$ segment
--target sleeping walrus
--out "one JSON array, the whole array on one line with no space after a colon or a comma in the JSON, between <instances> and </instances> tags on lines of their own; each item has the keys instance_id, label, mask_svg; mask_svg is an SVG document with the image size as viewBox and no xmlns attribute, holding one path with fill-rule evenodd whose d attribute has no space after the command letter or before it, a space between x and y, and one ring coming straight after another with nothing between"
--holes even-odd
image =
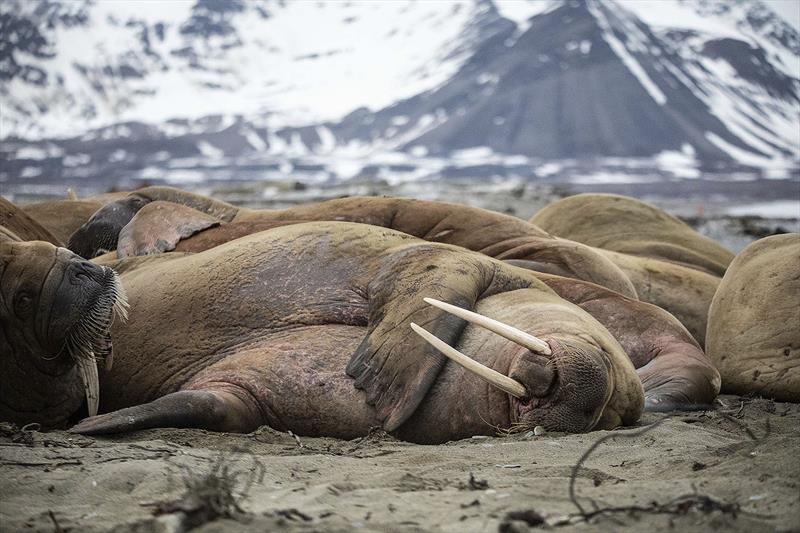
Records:
<instances>
[{"instance_id":1,"label":"sleeping walrus","mask_svg":"<svg viewBox=\"0 0 800 533\"><path fill-rule=\"evenodd\" d=\"M782 401L800 402L800 234L791 233L763 238L749 245L737 255L726 273L712 302L709 314L707 341L708 354L720 370L723 390L730 393L759 395Z\"/></svg>"},{"instance_id":2,"label":"sleeping walrus","mask_svg":"<svg viewBox=\"0 0 800 533\"><path fill-rule=\"evenodd\" d=\"M635 290L621 270L598 252L583 244L556 238L518 218L477 208L455 204L398 198L347 198L277 210L257 210L237 207L214 199L167 187L149 187L135 192L102 208L83 226L71 236L68 247L83 257L91 258L103 252L118 249L120 257L158 253L175 249L186 251L201 251L245 235L288 224L315 221L346 221L375 225L392 229L431 241L457 245L501 259L517 259L536 262L546 271L593 282L634 298ZM122 239L122 251L118 247L118 239Z\"/></svg>"},{"instance_id":3,"label":"sleeping walrus","mask_svg":"<svg viewBox=\"0 0 800 533\"><path fill-rule=\"evenodd\" d=\"M567 197L548 205L531 217L530 222L557 236L607 250L662 260L693 267L721 277L734 257L732 253L714 241L700 234L679 219L647 203L628 197L611 194L585 193Z\"/></svg>"},{"instance_id":4,"label":"sleeping walrus","mask_svg":"<svg viewBox=\"0 0 800 533\"><path fill-rule=\"evenodd\" d=\"M521 260L536 270L593 282L621 293L662 307L678 318L702 346L705 338L708 308L719 281L718 277L693 267L648 257L642 257L593 248L571 241L552 237L536 226L511 216L463 205L398 198L345 198L273 211L242 209L213 199L166 187L153 187L139 191L101 210L70 239L71 248L92 257L101 241L109 249L117 248L118 256L141 255L173 250L186 251L202 251L239 237L273 227L306 221L339 220L364 223L394 229L426 240L456 245L503 260Z\"/></svg>"},{"instance_id":5,"label":"sleeping walrus","mask_svg":"<svg viewBox=\"0 0 800 533\"><path fill-rule=\"evenodd\" d=\"M529 271L450 246L425 242L397 232L355 223L298 224L254 235L200 253L153 263L126 271L119 282L112 272L44 242L0 243L4 332L1 356L12 371L2 373L0 419L58 425L76 415L84 382L90 410L108 413L81 421L73 431L94 434L163 426L194 427L227 431L248 431L264 424L303 435L360 436L377 424L409 441L438 442L504 429L523 430L538 425L561 431L584 431L633 423L643 408L642 386L628 357L611 334L585 311L559 297ZM94 355L109 353L113 338L113 367L99 373L99 404L95 403L98 382L87 369ZM445 361L454 348L480 362L477 375ZM108 325L121 297L121 286L127 293L130 309L129 321Z\"/></svg>"}]
</instances>

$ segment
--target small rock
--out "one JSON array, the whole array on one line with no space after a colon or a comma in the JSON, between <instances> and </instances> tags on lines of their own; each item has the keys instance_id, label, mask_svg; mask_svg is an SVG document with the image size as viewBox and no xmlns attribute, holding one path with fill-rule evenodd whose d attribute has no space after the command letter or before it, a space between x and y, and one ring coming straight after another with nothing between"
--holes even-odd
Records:
<instances>
[{"instance_id":1,"label":"small rock","mask_svg":"<svg viewBox=\"0 0 800 533\"><path fill-rule=\"evenodd\" d=\"M542 526L545 522L544 518L537 512L530 508L529 510L513 511L506 514L498 529L498 533L521 533L530 531L530 527Z\"/></svg>"},{"instance_id":2,"label":"small rock","mask_svg":"<svg viewBox=\"0 0 800 533\"><path fill-rule=\"evenodd\" d=\"M472 473L470 473L468 484L468 488L472 490L484 490L489 488L488 480L482 479L484 480L476 479Z\"/></svg>"},{"instance_id":3,"label":"small rock","mask_svg":"<svg viewBox=\"0 0 800 533\"><path fill-rule=\"evenodd\" d=\"M545 428L541 426L536 426L533 431L534 435L537 436L541 436L545 434L546 432Z\"/></svg>"}]
</instances>

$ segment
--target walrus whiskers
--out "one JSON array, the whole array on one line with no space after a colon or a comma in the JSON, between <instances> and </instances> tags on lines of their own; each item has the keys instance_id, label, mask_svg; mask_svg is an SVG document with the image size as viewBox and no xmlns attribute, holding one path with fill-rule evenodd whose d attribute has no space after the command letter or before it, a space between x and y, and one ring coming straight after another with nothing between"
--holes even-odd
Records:
<instances>
[{"instance_id":1,"label":"walrus whiskers","mask_svg":"<svg viewBox=\"0 0 800 533\"><path fill-rule=\"evenodd\" d=\"M113 347L108 337L111 326L116 315L127 321L127 297L118 275L109 267L104 267L106 278L104 288L91 310L68 333L65 343L65 348L77 365L84 387L89 416L97 415L99 400L99 380L96 362L98 358L107 359L107 368L113 355Z\"/></svg>"},{"instance_id":2,"label":"walrus whiskers","mask_svg":"<svg viewBox=\"0 0 800 533\"><path fill-rule=\"evenodd\" d=\"M536 353L547 355L553 354L550 347L546 342L536 337L514 327L471 311L431 298L426 297L422 299L427 303L474 324L483 327Z\"/></svg>"},{"instance_id":3,"label":"walrus whiskers","mask_svg":"<svg viewBox=\"0 0 800 533\"><path fill-rule=\"evenodd\" d=\"M413 330L425 340L441 352L447 357L490 384L517 398L524 398L528 397L528 393L525 387L521 383L490 368L474 360L463 354L426 330L414 323L409 324Z\"/></svg>"}]
</instances>

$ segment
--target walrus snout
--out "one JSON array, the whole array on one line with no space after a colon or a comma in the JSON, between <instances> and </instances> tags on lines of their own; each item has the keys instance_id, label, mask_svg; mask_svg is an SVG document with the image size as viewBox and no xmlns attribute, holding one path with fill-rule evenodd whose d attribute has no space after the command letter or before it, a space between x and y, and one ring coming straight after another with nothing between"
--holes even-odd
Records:
<instances>
[{"instance_id":1,"label":"walrus snout","mask_svg":"<svg viewBox=\"0 0 800 533\"><path fill-rule=\"evenodd\" d=\"M68 241L68 248L83 258L90 259L102 254L116 249L120 231L128 224L139 210L150 202L150 199L133 194L124 198L108 204L100 209L83 225L72 234Z\"/></svg>"},{"instance_id":2,"label":"walrus snout","mask_svg":"<svg viewBox=\"0 0 800 533\"><path fill-rule=\"evenodd\" d=\"M551 370L553 378L549 389L541 398L533 397L527 401L517 402L517 412L518 422L514 425L520 430L526 430L540 425L551 431L580 432L589 431L596 428L603 417L614 390L614 378L609 357L599 348L590 343L575 339L551 339L547 340L554 351L546 368Z\"/></svg>"}]
</instances>

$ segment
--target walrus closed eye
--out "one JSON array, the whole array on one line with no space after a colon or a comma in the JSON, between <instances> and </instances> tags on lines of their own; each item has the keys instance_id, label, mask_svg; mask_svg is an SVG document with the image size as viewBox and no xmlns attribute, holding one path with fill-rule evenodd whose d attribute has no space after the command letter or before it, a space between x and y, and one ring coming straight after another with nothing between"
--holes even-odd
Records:
<instances>
[{"instance_id":1,"label":"walrus closed eye","mask_svg":"<svg viewBox=\"0 0 800 533\"><path fill-rule=\"evenodd\" d=\"M99 399L98 360L105 360L107 366L111 364L113 353L110 330L115 317L125 318L127 314L125 292L116 273L111 269L83 260L68 250L38 241L0 243L0 313L3 327L0 333L0 356L3 368L0 419L21 423L36 422L46 425L57 425L78 409L80 402L85 398L88 413L96 415Z\"/></svg>"}]
</instances>

